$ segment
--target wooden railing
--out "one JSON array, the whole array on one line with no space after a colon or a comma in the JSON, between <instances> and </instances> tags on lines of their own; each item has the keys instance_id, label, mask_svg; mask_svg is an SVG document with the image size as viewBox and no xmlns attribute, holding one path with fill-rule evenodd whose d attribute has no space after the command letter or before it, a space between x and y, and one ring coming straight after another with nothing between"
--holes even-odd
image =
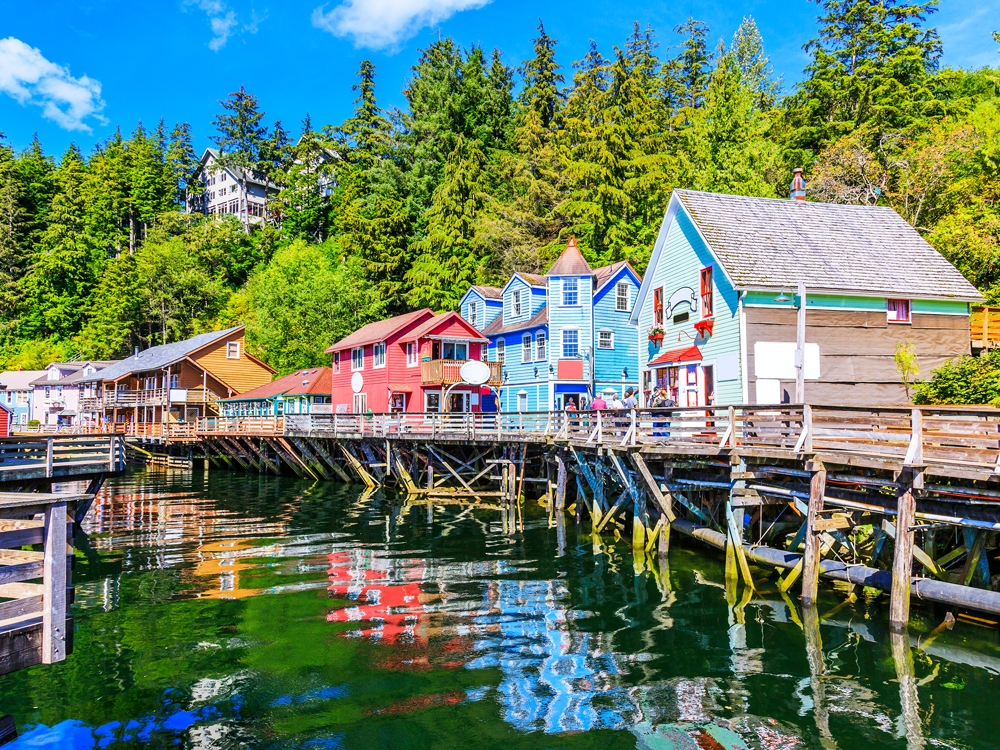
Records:
<instances>
[{"instance_id":1,"label":"wooden railing","mask_svg":"<svg viewBox=\"0 0 1000 750\"><path fill-rule=\"evenodd\" d=\"M72 648L71 633L67 621L68 605L71 601L71 572L73 525L77 502L90 502L92 495L67 495L40 493L0 493L0 674L42 663L53 663L63 660ZM41 545L41 550L23 550L26 545Z\"/></svg>"},{"instance_id":2,"label":"wooden railing","mask_svg":"<svg viewBox=\"0 0 1000 750\"><path fill-rule=\"evenodd\" d=\"M439 384L448 385L460 383L464 380L460 374L460 370L465 361L453 360L430 360L421 362L421 383L426 384ZM501 382L503 365L499 362L485 362L490 368L490 377L488 384L498 386Z\"/></svg>"},{"instance_id":3,"label":"wooden railing","mask_svg":"<svg viewBox=\"0 0 1000 750\"><path fill-rule=\"evenodd\" d=\"M124 444L121 437L109 435L97 436L58 436L42 438L18 437L0 438L0 482L6 482L63 477L119 471L124 468Z\"/></svg>"},{"instance_id":4,"label":"wooden railing","mask_svg":"<svg viewBox=\"0 0 1000 750\"><path fill-rule=\"evenodd\" d=\"M159 406L168 405L170 391L186 391L186 397L184 401L173 401L169 403L204 404L216 404L221 397L210 389L197 387L185 389L174 388L170 389L154 389L119 391L107 391L99 396L80 396L80 409L84 411L90 411L119 408L129 408L139 406Z\"/></svg>"},{"instance_id":5,"label":"wooden railing","mask_svg":"<svg viewBox=\"0 0 1000 750\"><path fill-rule=\"evenodd\" d=\"M970 320L970 338L973 346L985 348L992 346L1000 345L1000 307L972 306Z\"/></svg>"}]
</instances>

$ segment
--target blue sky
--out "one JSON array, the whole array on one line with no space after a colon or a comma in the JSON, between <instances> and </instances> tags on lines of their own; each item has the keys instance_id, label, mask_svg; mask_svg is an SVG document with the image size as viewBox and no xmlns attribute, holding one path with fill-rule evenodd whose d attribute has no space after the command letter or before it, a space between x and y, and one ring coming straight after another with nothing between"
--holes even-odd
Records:
<instances>
[{"instance_id":1,"label":"blue sky","mask_svg":"<svg viewBox=\"0 0 1000 750\"><path fill-rule=\"evenodd\" d=\"M139 120L152 127L160 119L190 121L199 150L208 145L218 101L242 84L260 98L269 122L279 118L294 133L308 111L315 126L342 121L351 112L354 95L350 90L360 61L368 56L376 65L381 106L403 105L402 90L420 49L442 34L466 46L499 47L507 63L515 67L529 56L539 16L558 43L558 59L565 68L583 56L592 38L605 53L626 40L634 21L655 27L663 49L674 42L673 28L690 16L710 24L712 43L730 38L745 14L755 17L774 67L789 88L796 83L807 60L800 46L815 34L817 5L807 0L750 0L742 4L712 0L618 4L591 0L554 0L548 4L521 0L328 0L250 0L170 0L139 3L100 0L15 2L0 0L0 129L17 149L24 148L37 131L47 152L59 155L72 140L86 151L118 126L130 131ZM1000 26L995 0L943 0L934 20L944 40L944 64L969 67L1000 63L991 31Z\"/></svg>"}]
</instances>

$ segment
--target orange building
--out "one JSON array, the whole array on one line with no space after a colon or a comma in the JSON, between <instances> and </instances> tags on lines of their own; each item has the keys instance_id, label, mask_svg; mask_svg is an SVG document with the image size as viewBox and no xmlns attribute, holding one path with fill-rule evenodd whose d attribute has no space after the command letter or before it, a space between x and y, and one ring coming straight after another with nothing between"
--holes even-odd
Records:
<instances>
[{"instance_id":1,"label":"orange building","mask_svg":"<svg viewBox=\"0 0 1000 750\"><path fill-rule=\"evenodd\" d=\"M80 412L90 414L97 425L152 425L191 421L198 417L219 415L219 400L248 391L270 382L275 370L245 351L245 325L202 334L183 341L152 347L135 354L78 381L81 391Z\"/></svg>"}]
</instances>

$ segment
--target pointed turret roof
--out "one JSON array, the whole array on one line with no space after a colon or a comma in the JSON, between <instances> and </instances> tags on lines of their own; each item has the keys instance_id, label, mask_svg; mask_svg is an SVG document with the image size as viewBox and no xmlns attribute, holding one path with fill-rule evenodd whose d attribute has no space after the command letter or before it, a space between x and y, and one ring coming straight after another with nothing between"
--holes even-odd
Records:
<instances>
[{"instance_id":1,"label":"pointed turret roof","mask_svg":"<svg viewBox=\"0 0 1000 750\"><path fill-rule=\"evenodd\" d=\"M587 275L593 273L591 268L579 250L574 236L569 241L565 249L561 255L548 271L545 276L562 276Z\"/></svg>"}]
</instances>

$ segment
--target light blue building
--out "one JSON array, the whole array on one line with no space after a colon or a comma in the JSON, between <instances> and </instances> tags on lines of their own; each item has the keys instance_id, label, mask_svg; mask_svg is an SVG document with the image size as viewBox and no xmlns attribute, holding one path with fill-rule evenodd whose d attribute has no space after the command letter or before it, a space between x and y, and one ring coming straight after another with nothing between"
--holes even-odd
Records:
<instances>
[{"instance_id":1,"label":"light blue building","mask_svg":"<svg viewBox=\"0 0 1000 750\"><path fill-rule=\"evenodd\" d=\"M481 331L501 314L503 309L503 290L496 287L475 285L470 287L459 303L460 315L468 322Z\"/></svg>"},{"instance_id":2,"label":"light blue building","mask_svg":"<svg viewBox=\"0 0 1000 750\"><path fill-rule=\"evenodd\" d=\"M489 360L503 362L499 409L506 412L562 409L570 398L578 408L590 403L596 393L613 390L621 397L627 387L638 387L638 352L636 330L630 318L641 280L626 261L591 269L572 238L562 254L545 275L515 273L499 293L499 306L474 286L462 299L462 316L471 323L476 315L475 323L489 339ZM483 319L470 307L482 303ZM496 308L499 312L490 320L485 320Z\"/></svg>"},{"instance_id":3,"label":"light blue building","mask_svg":"<svg viewBox=\"0 0 1000 750\"><path fill-rule=\"evenodd\" d=\"M45 370L20 370L0 373L0 402L11 414L11 432L20 427L25 427L31 419L33 393L34 389L32 382L46 374Z\"/></svg>"}]
</instances>

